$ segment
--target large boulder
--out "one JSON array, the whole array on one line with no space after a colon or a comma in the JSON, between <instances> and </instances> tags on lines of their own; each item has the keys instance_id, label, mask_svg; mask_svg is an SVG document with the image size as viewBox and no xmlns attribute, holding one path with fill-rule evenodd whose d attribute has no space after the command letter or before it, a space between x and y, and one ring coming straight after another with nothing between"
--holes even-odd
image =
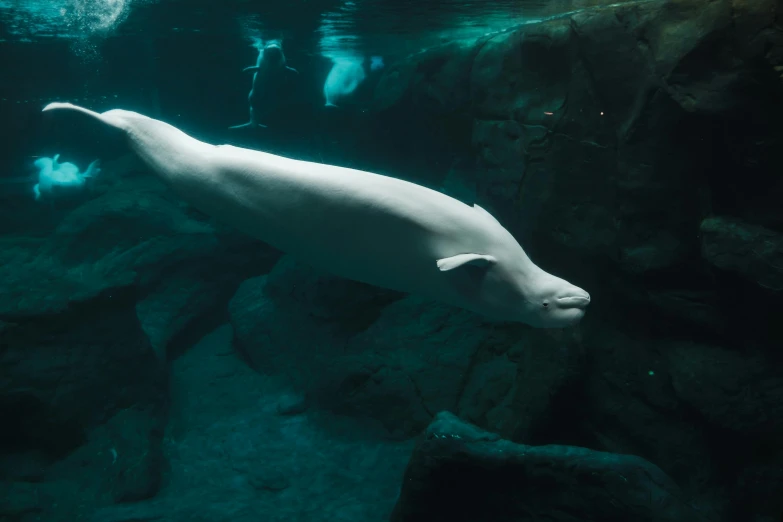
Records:
<instances>
[{"instance_id":1,"label":"large boulder","mask_svg":"<svg viewBox=\"0 0 783 522\"><path fill-rule=\"evenodd\" d=\"M706 261L720 270L733 273L759 289L771 293L783 292L783 233L761 226L752 224L736 218L711 216L702 221L700 226L702 253Z\"/></svg>"},{"instance_id":2,"label":"large boulder","mask_svg":"<svg viewBox=\"0 0 783 522\"><path fill-rule=\"evenodd\" d=\"M546 519L559 522L574 522L578 520L669 522L711 521L710 514L694 508L673 481L655 465L636 456L598 452L583 448L564 446L529 446L513 443L462 421L449 413L439 413L416 446L406 471L400 496L391 518L392 522L493 520L498 522Z\"/></svg>"}]
</instances>

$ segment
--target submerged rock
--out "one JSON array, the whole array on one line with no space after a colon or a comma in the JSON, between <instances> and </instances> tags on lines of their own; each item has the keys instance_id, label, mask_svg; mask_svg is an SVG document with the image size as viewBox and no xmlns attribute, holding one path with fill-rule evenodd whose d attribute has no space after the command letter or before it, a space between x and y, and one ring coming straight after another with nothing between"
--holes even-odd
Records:
<instances>
[{"instance_id":1,"label":"submerged rock","mask_svg":"<svg viewBox=\"0 0 783 522\"><path fill-rule=\"evenodd\" d=\"M170 468L165 488L153 498L144 501L104 507L95 511L89 519L95 522L116 522L159 519L175 522L203 521L220 522L263 520L278 522L301 520L324 522L339 520L354 522L379 521L388 518L412 444L386 441L363 422L310 409L298 415L279 415L278 405L292 396L292 390L276 377L259 375L238 358L232 347L231 326L223 325L202 339L186 353L172 363L170 421L166 427L163 451Z\"/></svg>"},{"instance_id":2,"label":"submerged rock","mask_svg":"<svg viewBox=\"0 0 783 522\"><path fill-rule=\"evenodd\" d=\"M0 463L0 480L45 480L41 497L66 507L71 490L62 479L85 490L76 497L98 504L134 501L154 495L160 484L162 468L160 449L167 391L169 350L211 325L202 319L223 308L241 280L270 266L277 254L264 245L203 221L161 188L143 179L128 181L71 211L48 238L4 238L0 254L0 373L0 413L4 419Z\"/></svg>"},{"instance_id":3,"label":"submerged rock","mask_svg":"<svg viewBox=\"0 0 783 522\"><path fill-rule=\"evenodd\" d=\"M523 325L493 325L477 315L417 297L386 291L317 272L285 255L268 275L244 282L229 307L239 349L254 368L263 373L283 376L314 404L343 413L376 419L392 434L405 438L420 432L430 421L434 412L445 409L461 413L476 422L510 436L529 437L545 422L551 398L572 376L581 356L571 336L529 329Z\"/></svg>"},{"instance_id":4,"label":"submerged rock","mask_svg":"<svg viewBox=\"0 0 783 522\"><path fill-rule=\"evenodd\" d=\"M757 225L746 223L741 220L723 217L711 217L702 221L700 228L703 256L710 264L722 270L734 272L744 279L767 291L774 292L783 291L783 234Z\"/></svg>"},{"instance_id":5,"label":"submerged rock","mask_svg":"<svg viewBox=\"0 0 783 522\"><path fill-rule=\"evenodd\" d=\"M567 446L527 446L510 442L462 421L450 414L443 412L437 415L416 446L406 471L400 496L391 519L395 522L439 521L466 522L489 520L497 522L545 519L566 522L579 520L671 522L713 521L709 514L697 511L668 476L653 464L635 456L608 453Z\"/></svg>"},{"instance_id":6,"label":"submerged rock","mask_svg":"<svg viewBox=\"0 0 783 522\"><path fill-rule=\"evenodd\" d=\"M779 369L778 361L762 352L747 350L744 354L713 346L707 346L683 342L668 347L666 353L671 369L671 385L680 398L716 426L726 431L754 439L760 445L780 440L783 436L783 375Z\"/></svg>"}]
</instances>

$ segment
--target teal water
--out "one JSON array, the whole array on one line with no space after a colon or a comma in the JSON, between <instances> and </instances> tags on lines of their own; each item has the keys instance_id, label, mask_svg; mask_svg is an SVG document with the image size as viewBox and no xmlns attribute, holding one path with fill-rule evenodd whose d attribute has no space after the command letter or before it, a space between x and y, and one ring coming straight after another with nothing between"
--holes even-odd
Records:
<instances>
[{"instance_id":1,"label":"teal water","mask_svg":"<svg viewBox=\"0 0 783 522\"><path fill-rule=\"evenodd\" d=\"M0 0L0 521L21 522L278 522L639 522L778 522L783 514L783 230L781 156L783 145L783 7L774 0L646 0L612 3L595 0ZM399 177L484 208L506 228L537 265L591 294L570 300L587 310L579 324L540 330L522 322L500 322L413 294L403 294L331 275L202 213L131 156L115 156L112 141L40 111L52 101L67 101L98 111L123 108L169 123L200 140ZM288 65L298 71L253 100L266 127L233 129L247 122L257 43L281 40ZM336 70L356 87L330 108L324 86Z\"/></svg>"}]
</instances>

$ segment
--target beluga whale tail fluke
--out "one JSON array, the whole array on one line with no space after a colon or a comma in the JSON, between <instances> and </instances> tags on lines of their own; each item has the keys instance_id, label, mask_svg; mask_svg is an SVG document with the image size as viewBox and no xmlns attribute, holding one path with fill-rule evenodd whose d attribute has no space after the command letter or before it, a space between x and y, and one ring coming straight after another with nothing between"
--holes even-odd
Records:
<instances>
[{"instance_id":1,"label":"beluga whale tail fluke","mask_svg":"<svg viewBox=\"0 0 783 522\"><path fill-rule=\"evenodd\" d=\"M120 108L101 113L59 101L45 106L44 113L51 118L69 118L93 132L110 134L191 206L322 271L384 288L411 293L474 312L493 320L521 322L539 328L563 328L579 323L590 303L589 293L535 265L509 231L479 205L470 206L442 193L404 180L354 169L293 159L244 148L207 144L162 121Z\"/></svg>"}]
</instances>

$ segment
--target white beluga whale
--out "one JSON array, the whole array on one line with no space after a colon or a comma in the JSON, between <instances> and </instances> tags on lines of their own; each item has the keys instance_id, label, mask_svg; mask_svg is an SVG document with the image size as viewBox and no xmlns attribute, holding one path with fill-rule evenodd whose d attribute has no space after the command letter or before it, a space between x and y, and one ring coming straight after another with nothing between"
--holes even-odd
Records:
<instances>
[{"instance_id":1,"label":"white beluga whale","mask_svg":"<svg viewBox=\"0 0 783 522\"><path fill-rule=\"evenodd\" d=\"M249 115L249 122L231 127L231 129L250 128L262 128L267 126L260 120L268 116L271 111L280 108L285 100L292 95L292 87L298 74L297 70L287 65L287 61L280 40L271 40L265 43L259 39L255 39L253 46L258 49L258 56L256 64L245 68L242 72L253 72L251 89L248 95Z\"/></svg>"},{"instance_id":2,"label":"white beluga whale","mask_svg":"<svg viewBox=\"0 0 783 522\"><path fill-rule=\"evenodd\" d=\"M0 178L0 185L32 185L32 193L35 201L39 201L44 198L51 200L66 196L72 196L83 193L89 179L100 173L100 160L93 161L84 172L80 171L79 167L70 162L59 162L60 154L56 154L52 157L42 156L32 156L37 158L33 163L33 167L38 170L36 174L9 178Z\"/></svg>"},{"instance_id":3,"label":"white beluga whale","mask_svg":"<svg viewBox=\"0 0 783 522\"><path fill-rule=\"evenodd\" d=\"M34 162L34 166L39 169L38 182L33 188L34 199L38 201L44 196L49 196L56 191L82 191L87 179L100 173L100 160L94 160L83 173L75 164L69 162L59 163L60 154L50 157L40 157Z\"/></svg>"},{"instance_id":4,"label":"white beluga whale","mask_svg":"<svg viewBox=\"0 0 783 522\"><path fill-rule=\"evenodd\" d=\"M365 70L365 60L364 56L347 53L331 53L325 54L332 62L332 66L324 82L323 92L326 107L338 107L338 103L354 94L359 87L367 78L368 71ZM385 67L383 56L371 56L367 65L370 73L379 71Z\"/></svg>"},{"instance_id":5,"label":"white beluga whale","mask_svg":"<svg viewBox=\"0 0 783 522\"><path fill-rule=\"evenodd\" d=\"M326 107L337 107L338 102L354 93L357 88L366 79L366 75L363 65L364 57L348 57L332 58L333 63L332 67L325 80L323 91Z\"/></svg>"},{"instance_id":6,"label":"white beluga whale","mask_svg":"<svg viewBox=\"0 0 783 522\"><path fill-rule=\"evenodd\" d=\"M437 191L404 180L353 169L298 160L229 145L212 145L198 140L164 122L130 111L115 109L100 114L68 103L51 103L42 110L51 117L71 118L74 125L98 126L142 160L145 165L190 205L218 220L267 243L323 271L376 286L419 295L481 314L493 320L522 322L537 327L553 328L570 326L581 320L591 300L587 292L535 265L509 231L478 205L470 206Z\"/></svg>"}]
</instances>

